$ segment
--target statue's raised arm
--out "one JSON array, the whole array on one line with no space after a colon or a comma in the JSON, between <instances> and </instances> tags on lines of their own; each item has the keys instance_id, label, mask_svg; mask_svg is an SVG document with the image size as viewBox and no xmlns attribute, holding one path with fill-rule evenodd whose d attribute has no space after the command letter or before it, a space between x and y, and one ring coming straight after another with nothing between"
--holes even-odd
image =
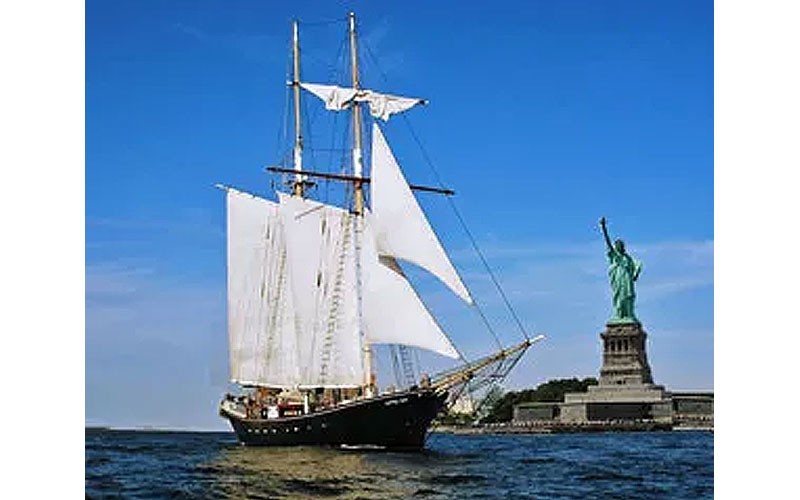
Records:
<instances>
[{"instance_id":1,"label":"statue's raised arm","mask_svg":"<svg viewBox=\"0 0 800 500\"><path fill-rule=\"evenodd\" d=\"M614 249L611 242L610 238L608 234L606 225L606 221L605 217L601 217L599 221L600 226L606 243L609 251L613 251Z\"/></svg>"}]
</instances>

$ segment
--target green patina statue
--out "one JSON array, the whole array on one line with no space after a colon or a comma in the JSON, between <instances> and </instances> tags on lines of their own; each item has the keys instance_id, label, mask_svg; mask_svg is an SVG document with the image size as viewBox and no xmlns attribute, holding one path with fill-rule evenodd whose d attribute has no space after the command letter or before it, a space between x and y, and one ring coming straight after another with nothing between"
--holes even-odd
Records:
<instances>
[{"instance_id":1,"label":"green patina statue","mask_svg":"<svg viewBox=\"0 0 800 500\"><path fill-rule=\"evenodd\" d=\"M607 231L605 217L601 217L600 224L608 250L609 268L609 277L612 290L613 315L608 323L626 323L639 322L634 313L635 292L634 283L640 274L642 266L641 262L636 261L626 253L624 242L620 239L615 240L613 246Z\"/></svg>"}]
</instances>

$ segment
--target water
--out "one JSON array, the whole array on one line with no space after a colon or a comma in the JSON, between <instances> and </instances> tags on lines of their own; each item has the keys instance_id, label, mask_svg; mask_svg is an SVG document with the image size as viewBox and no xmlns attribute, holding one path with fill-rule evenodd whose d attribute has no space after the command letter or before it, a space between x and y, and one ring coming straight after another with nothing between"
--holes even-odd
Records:
<instances>
[{"instance_id":1,"label":"water","mask_svg":"<svg viewBox=\"0 0 800 500\"><path fill-rule=\"evenodd\" d=\"M651 498L696 499L713 497L713 433L707 432L612 433L545 435L467 435L431 434L426 451L418 453L369 452L306 447L290 448L247 448L238 445L233 434L223 433L104 431L86 431L86 498L220 498L251 499L294 498L339 498L346 499L417 498L443 499L496 498L575 499Z\"/></svg>"}]
</instances>

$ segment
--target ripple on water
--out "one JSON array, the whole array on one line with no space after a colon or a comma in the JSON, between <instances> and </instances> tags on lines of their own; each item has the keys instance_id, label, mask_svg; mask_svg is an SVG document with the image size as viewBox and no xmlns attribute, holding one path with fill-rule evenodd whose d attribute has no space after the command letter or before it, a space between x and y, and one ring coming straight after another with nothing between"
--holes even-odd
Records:
<instances>
[{"instance_id":1,"label":"ripple on water","mask_svg":"<svg viewBox=\"0 0 800 500\"><path fill-rule=\"evenodd\" d=\"M249 448L236 445L230 434L108 433L86 435L86 498L216 498L227 499L322 498L372 499L393 498L539 498L655 498L696 499L713 497L713 433L649 433L602 435L481 436L433 435L428 443L429 449L421 453L365 452L306 447L288 448Z\"/></svg>"},{"instance_id":2,"label":"ripple on water","mask_svg":"<svg viewBox=\"0 0 800 500\"><path fill-rule=\"evenodd\" d=\"M297 493L306 495L321 496L337 496L351 490L339 480L332 479L326 480L314 480L292 479L283 480L283 488L288 494Z\"/></svg>"},{"instance_id":3,"label":"ripple on water","mask_svg":"<svg viewBox=\"0 0 800 500\"><path fill-rule=\"evenodd\" d=\"M485 476L476 474L464 474L452 473L450 474L441 474L432 476L427 480L430 482L436 484L455 485L467 483L483 482L489 479Z\"/></svg>"}]
</instances>

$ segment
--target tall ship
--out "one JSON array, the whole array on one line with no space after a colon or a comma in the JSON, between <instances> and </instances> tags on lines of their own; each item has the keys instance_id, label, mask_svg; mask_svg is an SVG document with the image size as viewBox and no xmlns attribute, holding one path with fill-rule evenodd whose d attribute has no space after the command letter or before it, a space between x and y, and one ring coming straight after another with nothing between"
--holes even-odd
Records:
<instances>
[{"instance_id":1,"label":"tall ship","mask_svg":"<svg viewBox=\"0 0 800 500\"><path fill-rule=\"evenodd\" d=\"M283 180L275 201L228 186L218 185L226 191L228 330L231 382L239 386L237 394L226 394L218 407L220 415L228 420L242 444L267 446L322 445L416 450L423 448L433 419L460 398L501 381L538 337L530 338L518 321L524 340L477 359L465 359L426 307L400 264L412 263L438 279L464 303L477 307L418 203L414 190L453 195L448 189L408 184L379 124L426 101L363 88L359 76L359 57L355 15L347 17L348 79L345 85L307 83L300 79L299 23L293 22L291 71L288 85L293 104L293 139L290 154L284 155L283 163L267 169ZM326 112L349 114L348 168L331 171L304 169L304 141L300 102L305 94L321 100ZM425 350L453 360L452 368L432 376L414 371L415 350ZM376 373L376 349L388 349L399 385L379 385ZM338 183L344 196L341 205L314 199L319 182ZM364 145L369 146L369 162L365 163Z\"/></svg>"}]
</instances>

